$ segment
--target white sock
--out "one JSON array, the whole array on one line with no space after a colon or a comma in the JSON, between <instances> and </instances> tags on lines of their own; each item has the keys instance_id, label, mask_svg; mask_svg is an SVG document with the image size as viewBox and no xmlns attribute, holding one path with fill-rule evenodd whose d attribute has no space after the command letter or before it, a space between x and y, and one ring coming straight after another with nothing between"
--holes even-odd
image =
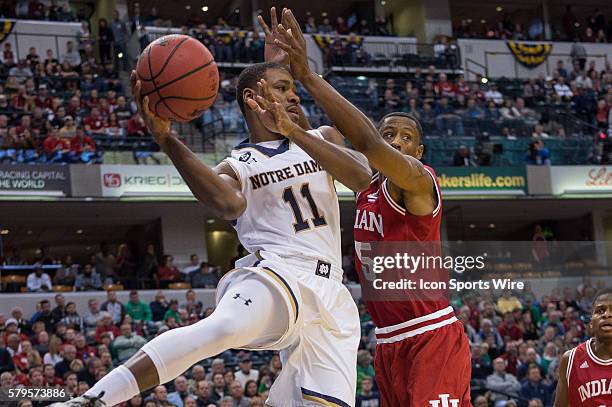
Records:
<instances>
[{"instance_id":1,"label":"white sock","mask_svg":"<svg viewBox=\"0 0 612 407\"><path fill-rule=\"evenodd\" d=\"M90 389L85 394L85 395L97 397L104 390L104 394L101 399L106 403L107 407L111 407L130 399L141 392L140 391L135 377L129 369L122 365L114 369L106 375Z\"/></svg>"},{"instance_id":2,"label":"white sock","mask_svg":"<svg viewBox=\"0 0 612 407\"><path fill-rule=\"evenodd\" d=\"M232 284L221 299L214 312L207 318L189 326L171 330L157 337L141 348L151 359L156 366L160 382L165 383L172 380L198 361L214 356L228 349L246 347L253 345L271 344L280 338L287 330L289 314L279 290L271 288L268 283L255 278L249 278Z\"/></svg>"}]
</instances>

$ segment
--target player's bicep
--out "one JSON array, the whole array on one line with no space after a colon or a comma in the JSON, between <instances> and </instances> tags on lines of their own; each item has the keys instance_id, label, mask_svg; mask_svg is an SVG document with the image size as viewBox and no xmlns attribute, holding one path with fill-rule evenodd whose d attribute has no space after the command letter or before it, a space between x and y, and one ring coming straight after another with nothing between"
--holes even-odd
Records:
<instances>
[{"instance_id":1,"label":"player's bicep","mask_svg":"<svg viewBox=\"0 0 612 407\"><path fill-rule=\"evenodd\" d=\"M406 191L417 193L431 194L433 190L433 180L430 174L422 163L417 159L402 153L388 144L381 140L369 149L365 154L372 167L386 177L393 184L399 188Z\"/></svg>"},{"instance_id":2,"label":"player's bicep","mask_svg":"<svg viewBox=\"0 0 612 407\"><path fill-rule=\"evenodd\" d=\"M561 357L559 365L559 378L557 382L557 385L555 397L554 407L569 407L568 392L568 384L567 369L569 361L570 350Z\"/></svg>"}]
</instances>

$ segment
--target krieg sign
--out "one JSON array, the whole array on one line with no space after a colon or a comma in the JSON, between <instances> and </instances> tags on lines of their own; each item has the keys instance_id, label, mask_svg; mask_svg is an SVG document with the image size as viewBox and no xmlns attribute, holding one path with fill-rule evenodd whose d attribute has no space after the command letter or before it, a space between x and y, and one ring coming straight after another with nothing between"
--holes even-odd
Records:
<instances>
[{"instance_id":1,"label":"krieg sign","mask_svg":"<svg viewBox=\"0 0 612 407\"><path fill-rule=\"evenodd\" d=\"M113 197L132 196L190 196L192 195L188 187L174 166L169 166L107 165L102 165L100 171L103 196Z\"/></svg>"}]
</instances>

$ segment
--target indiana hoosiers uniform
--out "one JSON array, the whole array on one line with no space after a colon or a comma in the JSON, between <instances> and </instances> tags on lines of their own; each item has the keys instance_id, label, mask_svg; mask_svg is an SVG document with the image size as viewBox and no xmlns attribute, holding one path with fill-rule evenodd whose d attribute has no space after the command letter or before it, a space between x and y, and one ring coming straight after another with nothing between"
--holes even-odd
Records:
<instances>
[{"instance_id":1,"label":"indiana hoosiers uniform","mask_svg":"<svg viewBox=\"0 0 612 407\"><path fill-rule=\"evenodd\" d=\"M612 406L612 359L605 360L598 357L594 354L591 348L592 339L590 339L570 351L566 375L568 383L568 398L570 407L607 407Z\"/></svg>"},{"instance_id":2,"label":"indiana hoosiers uniform","mask_svg":"<svg viewBox=\"0 0 612 407\"><path fill-rule=\"evenodd\" d=\"M259 278L281 292L291 316L290 327L284 336L274 344L265 340L249 345L249 349L260 350L268 349L279 350L283 368L272 387L266 404L272 406L354 406L356 382L356 356L360 335L359 317L356 305L347 288L342 284L341 249L338 200L332 178L299 146L287 140L254 144L244 142L237 146L226 160L235 171L247 201L246 211L233 223L240 241L251 254L237 261L236 268L222 278L217 289L217 301L227 291L233 281L246 278ZM310 130L312 136L322 138L320 131Z\"/></svg>"},{"instance_id":3,"label":"indiana hoosiers uniform","mask_svg":"<svg viewBox=\"0 0 612 407\"><path fill-rule=\"evenodd\" d=\"M381 393L382 406L391 407L399 406L406 407L449 407L470 406L471 353L462 325L455 316L446 296L425 300L415 297L406 291L405 301L365 301L377 327L375 331L377 342L375 357L376 381ZM360 249L369 242L397 242L402 241L439 242L442 207L439 184L432 168L425 167L434 182L434 191L437 205L431 214L423 216L413 215L391 198L387 188L388 181L376 173L369 188L357 196L356 206L357 210L354 231L356 250L356 264L362 286L365 282L363 264ZM376 226L369 223L366 219L378 219Z\"/></svg>"}]
</instances>

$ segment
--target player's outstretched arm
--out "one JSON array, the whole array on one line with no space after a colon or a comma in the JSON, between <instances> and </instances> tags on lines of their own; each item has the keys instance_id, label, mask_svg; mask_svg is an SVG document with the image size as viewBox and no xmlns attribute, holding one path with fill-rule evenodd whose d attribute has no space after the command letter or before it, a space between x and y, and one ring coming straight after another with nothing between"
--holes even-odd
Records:
<instances>
[{"instance_id":1,"label":"player's outstretched arm","mask_svg":"<svg viewBox=\"0 0 612 407\"><path fill-rule=\"evenodd\" d=\"M142 98L140 93L141 84L133 70L131 76L133 95L137 105L139 113L161 149L167 154L185 181L196 198L224 219L231 220L238 218L244 211L246 207L246 200L241 190L235 174L228 165L221 164L213 170L207 166L186 146L178 139L170 134L170 121L161 119L151 112L148 107L148 97Z\"/></svg>"},{"instance_id":2,"label":"player's outstretched arm","mask_svg":"<svg viewBox=\"0 0 612 407\"><path fill-rule=\"evenodd\" d=\"M569 360L569 350L561 357L559 365L559 376L557 384L556 392L555 396L554 407L569 407L568 394L568 387L567 368Z\"/></svg>"},{"instance_id":3,"label":"player's outstretched arm","mask_svg":"<svg viewBox=\"0 0 612 407\"><path fill-rule=\"evenodd\" d=\"M263 79L258 82L259 95L246 100L247 106L259 115L263 124L271 131L281 134L296 143L313 158L334 178L355 192L363 191L369 186L372 174L366 158L360 153L349 149L344 146L342 137L338 131L330 127L322 128L324 140L319 139L306 131L299 124L292 121L285 110L272 94L266 81Z\"/></svg>"},{"instance_id":4,"label":"player's outstretched arm","mask_svg":"<svg viewBox=\"0 0 612 407\"><path fill-rule=\"evenodd\" d=\"M275 43L289 55L290 67L295 79L300 80L319 106L323 109L343 136L347 138L355 149L365 155L369 161L371 166L380 172L399 188L406 191L422 193L429 195L433 189L433 181L418 159L402 154L383 140L377 129L368 117L336 91L330 84L309 68L305 41L300 26L290 10L284 9L282 17L282 24L278 26L278 33L282 40L275 39Z\"/></svg>"}]
</instances>

